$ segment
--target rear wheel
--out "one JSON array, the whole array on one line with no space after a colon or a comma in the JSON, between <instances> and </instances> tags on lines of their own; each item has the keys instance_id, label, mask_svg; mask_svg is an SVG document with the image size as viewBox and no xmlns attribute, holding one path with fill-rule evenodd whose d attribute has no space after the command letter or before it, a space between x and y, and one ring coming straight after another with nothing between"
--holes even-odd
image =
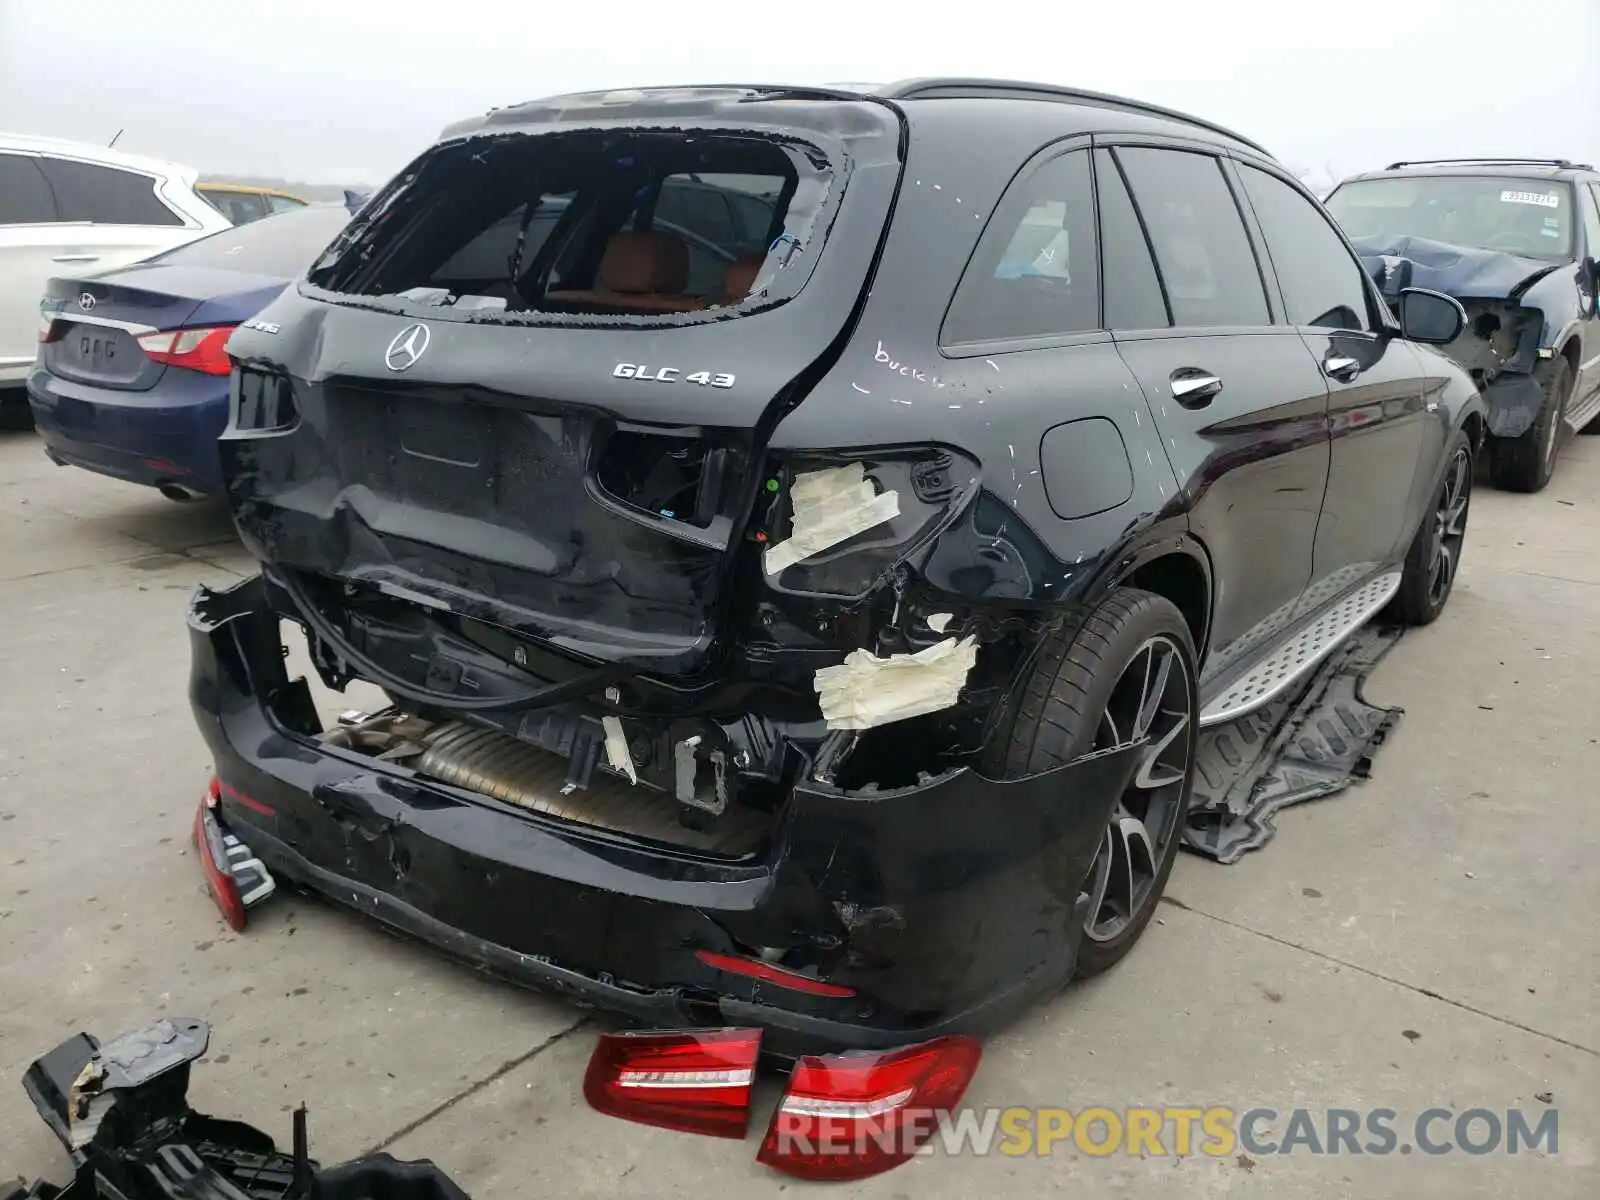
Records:
<instances>
[{"instance_id":1,"label":"rear wheel","mask_svg":"<svg viewBox=\"0 0 1600 1200\"><path fill-rule=\"evenodd\" d=\"M1473 482L1472 448L1465 431L1457 433L1452 441L1446 467L1433 505L1420 525L1404 561L1402 582L1390 609L1406 625L1421 626L1433 622L1443 610L1452 591L1463 550Z\"/></svg>"},{"instance_id":2,"label":"rear wheel","mask_svg":"<svg viewBox=\"0 0 1600 1200\"><path fill-rule=\"evenodd\" d=\"M1138 767L1116 804L1087 878L1060 881L1089 895L1089 910L1076 968L1078 978L1098 974L1125 956L1150 922L1172 869L1192 789L1198 713L1193 646L1188 626L1178 609L1162 596L1136 589L1120 588L1072 635L1060 634L1043 647L1005 729L993 740L991 768L1014 777L1044 771L1094 751L1145 740Z\"/></svg>"},{"instance_id":3,"label":"rear wheel","mask_svg":"<svg viewBox=\"0 0 1600 1200\"><path fill-rule=\"evenodd\" d=\"M1544 381L1544 399L1532 425L1521 436L1514 438L1495 438L1490 440L1490 477L1495 486L1507 490L1530 493L1542 490L1552 475L1564 428L1563 416L1572 388L1573 379L1570 365L1564 357L1559 357Z\"/></svg>"}]
</instances>

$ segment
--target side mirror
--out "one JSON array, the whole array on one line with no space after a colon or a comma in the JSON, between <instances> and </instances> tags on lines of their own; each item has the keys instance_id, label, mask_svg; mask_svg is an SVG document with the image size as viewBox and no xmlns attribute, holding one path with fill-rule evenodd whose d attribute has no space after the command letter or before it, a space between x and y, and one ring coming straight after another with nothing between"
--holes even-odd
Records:
<instances>
[{"instance_id":1,"label":"side mirror","mask_svg":"<svg viewBox=\"0 0 1600 1200\"><path fill-rule=\"evenodd\" d=\"M1457 300L1440 292L1419 288L1405 288L1400 291L1398 301L1398 314L1403 337L1426 344L1443 345L1454 341L1465 328L1467 320L1464 308Z\"/></svg>"}]
</instances>

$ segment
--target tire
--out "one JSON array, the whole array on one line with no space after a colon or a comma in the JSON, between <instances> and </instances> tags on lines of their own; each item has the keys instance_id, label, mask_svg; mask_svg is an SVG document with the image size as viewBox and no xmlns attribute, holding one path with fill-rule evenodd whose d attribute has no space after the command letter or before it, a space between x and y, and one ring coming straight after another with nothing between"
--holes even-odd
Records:
<instances>
[{"instance_id":1,"label":"tire","mask_svg":"<svg viewBox=\"0 0 1600 1200\"><path fill-rule=\"evenodd\" d=\"M1189 627L1178 609L1164 597L1138 589L1120 587L1073 632L1060 632L1043 643L1021 690L988 745L985 766L992 774L1013 778L1049 770L1094 751L1129 740L1139 717L1130 715L1131 680L1152 668L1166 683L1146 725L1153 746L1115 809L1087 878L1060 880L1065 895L1090 894L1091 906L1074 972L1076 979L1099 974L1121 960L1139 939L1155 912L1174 864L1192 792L1198 725L1195 655ZM1120 886L1112 888L1110 867L1130 864L1128 903L1119 906ZM1146 830L1142 843L1119 819L1130 816ZM1143 694L1133 707L1146 708Z\"/></svg>"},{"instance_id":2,"label":"tire","mask_svg":"<svg viewBox=\"0 0 1600 1200\"><path fill-rule=\"evenodd\" d=\"M1544 399L1532 425L1518 438L1490 438L1490 478L1496 487L1517 492L1534 493L1543 489L1551 477L1561 444L1564 427L1563 415L1571 393L1573 380L1570 362L1560 356L1544 381Z\"/></svg>"},{"instance_id":3,"label":"tire","mask_svg":"<svg viewBox=\"0 0 1600 1200\"><path fill-rule=\"evenodd\" d=\"M1457 431L1448 447L1444 472L1435 496L1417 531L1404 561L1401 585L1389 607L1391 614L1407 626L1422 626L1432 623L1441 614L1452 592L1464 544L1474 473L1473 448L1465 431Z\"/></svg>"}]
</instances>

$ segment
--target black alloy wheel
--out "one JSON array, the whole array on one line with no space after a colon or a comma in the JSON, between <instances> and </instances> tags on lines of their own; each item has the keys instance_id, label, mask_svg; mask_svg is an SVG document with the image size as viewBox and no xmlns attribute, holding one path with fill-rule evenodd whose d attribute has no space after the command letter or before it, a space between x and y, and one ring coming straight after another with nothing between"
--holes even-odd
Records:
<instances>
[{"instance_id":1,"label":"black alloy wheel","mask_svg":"<svg viewBox=\"0 0 1600 1200\"><path fill-rule=\"evenodd\" d=\"M1135 773L1118 800L1088 879L1091 906L1084 934L1092 941L1103 944L1115 941L1159 900L1158 883L1179 830L1194 748L1193 687L1186 655L1172 638L1160 634L1147 640L1131 658L1114 687L1095 738L1097 751L1147 740Z\"/></svg>"}]
</instances>

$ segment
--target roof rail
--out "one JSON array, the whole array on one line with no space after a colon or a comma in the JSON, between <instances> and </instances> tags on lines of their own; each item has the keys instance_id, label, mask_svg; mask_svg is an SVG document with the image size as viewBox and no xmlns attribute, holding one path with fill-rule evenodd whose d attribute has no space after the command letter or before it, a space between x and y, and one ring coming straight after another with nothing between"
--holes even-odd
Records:
<instances>
[{"instance_id":1,"label":"roof rail","mask_svg":"<svg viewBox=\"0 0 1600 1200\"><path fill-rule=\"evenodd\" d=\"M1467 157L1427 160L1404 160L1391 163L1384 170L1393 170L1405 167L1436 165L1526 165L1547 166L1559 169L1592 170L1591 165L1573 162L1565 159L1549 159L1510 157Z\"/></svg>"},{"instance_id":2,"label":"roof rail","mask_svg":"<svg viewBox=\"0 0 1600 1200\"><path fill-rule=\"evenodd\" d=\"M1253 149L1269 158L1274 157L1263 146L1228 128L1174 109L1110 94L1049 84L996 79L956 77L926 77L899 81L876 90L875 94L888 99L906 99L942 96L953 98L1025 98L1067 103L1088 104L1125 109L1202 128L1229 138Z\"/></svg>"}]
</instances>

